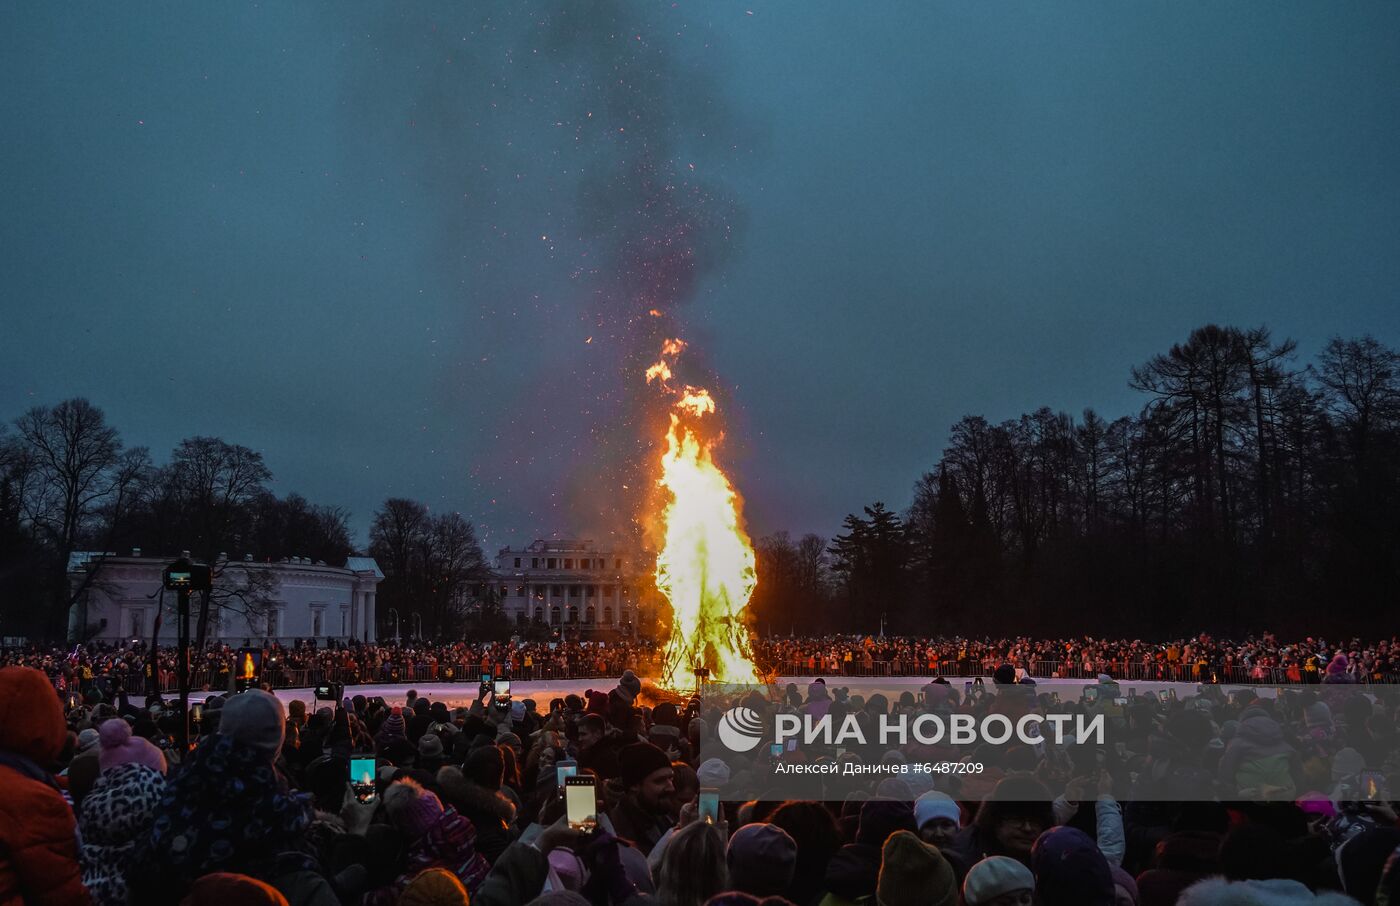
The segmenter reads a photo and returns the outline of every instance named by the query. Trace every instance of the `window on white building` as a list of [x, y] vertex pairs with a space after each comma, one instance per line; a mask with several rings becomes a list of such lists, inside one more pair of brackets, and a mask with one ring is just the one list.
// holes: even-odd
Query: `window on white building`
[[319, 639], [323, 634], [323, 611], [318, 609], [312, 611], [312, 636]]
[[348, 636], [348, 608], [341, 608], [341, 619], [340, 636]]
[[130, 611], [130, 634], [132, 638], [137, 639], [145, 638], [145, 613], [144, 609], [136, 609]]
[[268, 637], [274, 638], [278, 637], [280, 625], [279, 617], [280, 615], [278, 610], [274, 609], [269, 611], [267, 618], [267, 633]]

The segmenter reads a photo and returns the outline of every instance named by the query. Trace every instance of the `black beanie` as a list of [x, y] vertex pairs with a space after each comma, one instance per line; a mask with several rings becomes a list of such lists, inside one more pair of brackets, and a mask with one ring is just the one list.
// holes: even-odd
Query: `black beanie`
[[650, 743], [638, 742], [626, 746], [621, 749], [618, 756], [621, 779], [624, 785], [629, 787], [639, 785], [653, 772], [672, 766], [669, 757], [658, 747]]

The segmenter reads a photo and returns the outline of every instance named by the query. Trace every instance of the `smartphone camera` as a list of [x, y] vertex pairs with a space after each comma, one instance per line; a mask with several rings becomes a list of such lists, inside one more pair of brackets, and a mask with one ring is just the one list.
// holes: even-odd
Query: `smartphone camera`
[[700, 788], [698, 798], [698, 814], [701, 821], [710, 824], [716, 824], [719, 820], [719, 790], [712, 788]]
[[350, 782], [357, 799], [362, 803], [371, 801], [374, 797], [376, 792], [375, 781], [376, 759], [372, 757], [355, 757], [350, 760]]
[[565, 778], [565, 796], [566, 818], [570, 827], [576, 830], [590, 832], [597, 828], [597, 803], [595, 778], [591, 776], [575, 776]]

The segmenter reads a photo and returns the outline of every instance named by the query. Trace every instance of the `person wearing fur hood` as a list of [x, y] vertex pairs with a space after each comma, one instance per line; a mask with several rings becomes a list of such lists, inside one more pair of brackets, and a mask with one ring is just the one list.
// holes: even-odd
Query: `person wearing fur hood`
[[438, 786], [448, 804], [476, 827], [476, 850], [493, 864], [514, 838], [515, 804], [501, 789], [503, 761], [500, 751], [494, 746], [479, 746], [471, 751], [462, 767], [448, 766], [441, 768], [436, 776]]

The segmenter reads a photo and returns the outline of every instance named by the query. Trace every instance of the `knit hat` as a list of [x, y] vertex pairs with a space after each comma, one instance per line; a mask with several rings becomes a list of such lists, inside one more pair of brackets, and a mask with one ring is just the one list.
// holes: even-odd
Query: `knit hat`
[[658, 747], [650, 743], [640, 742], [625, 746], [619, 750], [618, 759], [621, 779], [624, 785], [629, 787], [639, 785], [652, 773], [663, 768], [669, 768], [671, 764], [669, 757]]
[[288, 906], [288, 901], [281, 892], [267, 883], [242, 874], [215, 872], [203, 876], [194, 881], [187, 895], [181, 902], [181, 906]]
[[88, 750], [99, 741], [99, 733], [97, 729], [93, 728], [88, 728], [78, 734], [75, 750], [75, 754], [79, 754]]
[[381, 725], [377, 735], [382, 738], [397, 736], [406, 736], [406, 728], [401, 706], [394, 706], [390, 714]]
[[444, 752], [444, 748], [441, 739], [437, 736], [426, 732], [419, 740], [418, 749], [418, 753], [421, 758], [428, 759], [438, 759], [442, 757]]
[[1038, 901], [1043, 906], [1113, 906], [1115, 900], [1114, 885], [1108, 862], [1092, 839], [1076, 828], [1061, 825], [1042, 833], [1033, 846], [1031, 859]]
[[742, 826], [731, 838], [725, 854], [732, 888], [760, 896], [780, 894], [790, 886], [796, 866], [797, 845], [788, 833], [774, 824], [766, 823], [753, 823]]
[[918, 797], [914, 804], [914, 813], [916, 826], [921, 829], [924, 825], [933, 820], [941, 818], [950, 820], [957, 824], [961, 821], [961, 811], [958, 803], [946, 794], [938, 791], [929, 791]]
[[526, 711], [524, 701], [512, 701], [510, 709], [510, 715], [512, 722], [518, 723], [524, 720]]
[[634, 701], [641, 690], [642, 685], [640, 680], [633, 671], [629, 669], [624, 671], [618, 683], [617, 690], [622, 697], [629, 703]]
[[710, 758], [700, 764], [697, 770], [697, 777], [700, 787], [711, 788], [721, 788], [730, 780], [730, 769], [726, 762], [718, 758]]
[[1357, 749], [1350, 747], [1346, 747], [1339, 750], [1333, 757], [1331, 769], [1331, 775], [1333, 782], [1339, 782], [1350, 781], [1366, 767], [1365, 759]]
[[274, 760], [281, 749], [284, 740], [286, 717], [282, 702], [271, 694], [262, 690], [252, 689], [234, 695], [228, 699], [223, 708], [219, 732], [266, 755], [269, 761]]
[[873, 799], [866, 802], [860, 807], [856, 843], [880, 847], [890, 835], [901, 830], [916, 831], [910, 802], [885, 799]]
[[52, 683], [46, 674], [34, 668], [11, 666], [0, 669], [0, 748], [25, 756], [40, 764], [48, 764], [55, 761], [68, 739], [62, 703]]
[[100, 746], [98, 755], [99, 765], [102, 772], [123, 764], [139, 764], [149, 767], [163, 775], [167, 768], [165, 756], [159, 749], [144, 738], [132, 736], [131, 728], [124, 720], [112, 719], [103, 722], [98, 732]]
[[1336, 816], [1337, 812], [1336, 806], [1326, 794], [1316, 791], [1310, 791], [1303, 794], [1295, 803], [1302, 812], [1311, 819], [1314, 816], [1330, 819]]
[[384, 807], [390, 819], [403, 833], [408, 840], [413, 841], [422, 837], [435, 825], [444, 813], [444, 807], [436, 794], [425, 789], [414, 781], [402, 779], [390, 785], [384, 794]]
[[1304, 710], [1304, 718], [1306, 726], [1310, 728], [1319, 727], [1333, 727], [1333, 716], [1329, 706], [1324, 701], [1315, 701], [1307, 706]]
[[924, 843], [914, 834], [907, 831], [898, 831], [887, 839], [883, 845], [876, 897], [879, 906], [958, 906], [958, 888], [954, 871], [937, 847]]
[[1017, 860], [1004, 856], [990, 856], [974, 864], [967, 874], [963, 884], [962, 893], [966, 906], [979, 906], [1005, 894], [1020, 890], [1034, 890], [1035, 882], [1031, 871]]
[[414, 877], [400, 895], [397, 901], [398, 906], [468, 906], [469, 902], [468, 892], [456, 875], [443, 868], [436, 867], [425, 869]]

